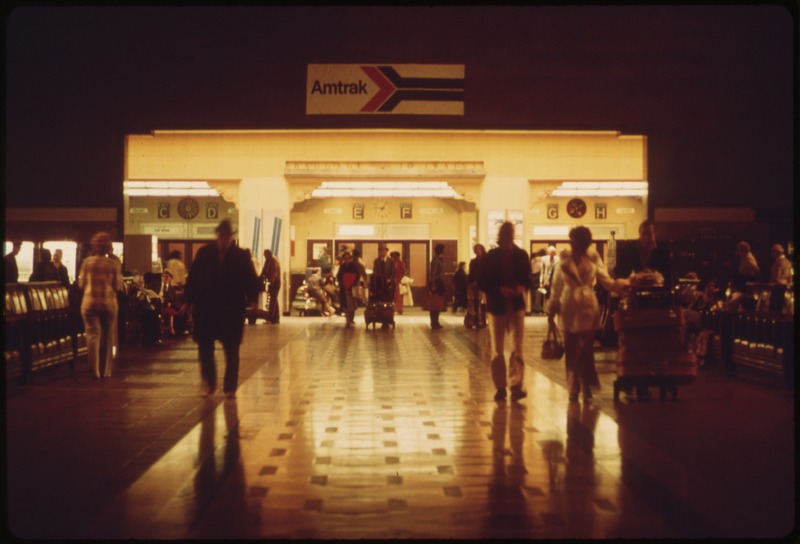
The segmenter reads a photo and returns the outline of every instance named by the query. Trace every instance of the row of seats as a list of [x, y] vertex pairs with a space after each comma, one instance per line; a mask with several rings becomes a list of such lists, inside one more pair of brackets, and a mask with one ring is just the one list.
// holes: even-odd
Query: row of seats
[[86, 354], [87, 347], [85, 333], [78, 308], [70, 306], [69, 290], [58, 282], [32, 282], [24, 284], [7, 284], [5, 291], [5, 329], [6, 337], [5, 348], [6, 378], [8, 383], [13, 380], [24, 381], [28, 373], [59, 364], [68, 363], [72, 366], [77, 358]]
[[744, 366], [761, 370], [792, 380], [794, 371], [794, 327], [793, 316], [780, 313], [756, 312], [710, 311], [702, 314], [703, 328], [713, 330], [723, 364], [729, 368]]

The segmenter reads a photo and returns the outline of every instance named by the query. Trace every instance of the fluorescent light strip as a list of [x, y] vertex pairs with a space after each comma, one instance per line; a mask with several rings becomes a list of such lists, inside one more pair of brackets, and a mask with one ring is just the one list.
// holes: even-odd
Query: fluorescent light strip
[[590, 189], [556, 189], [552, 191], [551, 196], [560, 197], [577, 197], [581, 196], [592, 197], [643, 197], [648, 195], [648, 190], [622, 189], [617, 190], [613, 189], [598, 189], [594, 190]]
[[576, 189], [580, 188], [591, 189], [603, 188], [630, 189], [646, 189], [648, 186], [648, 182], [644, 181], [563, 181], [559, 188], [565, 188]]
[[590, 197], [646, 197], [648, 194], [648, 182], [644, 181], [565, 181], [557, 188], [552, 191], [551, 196], [562, 197], [577, 197], [581, 196]]
[[311, 196], [316, 198], [335, 197], [361, 197], [365, 198], [376, 197], [423, 197], [462, 198], [447, 182], [405, 182], [385, 181], [363, 182], [351, 182], [325, 181], [319, 187], [313, 190]]
[[220, 194], [205, 181], [126, 181], [124, 184], [124, 193], [129, 196], [158, 196], [165, 197], [192, 196], [201, 197], [205, 196], [216, 197]]
[[172, 189], [162, 188], [160, 189], [126, 189], [125, 192], [128, 196], [172, 196], [176, 197], [181, 196], [210, 197], [215, 197], [220, 195], [215, 189]]

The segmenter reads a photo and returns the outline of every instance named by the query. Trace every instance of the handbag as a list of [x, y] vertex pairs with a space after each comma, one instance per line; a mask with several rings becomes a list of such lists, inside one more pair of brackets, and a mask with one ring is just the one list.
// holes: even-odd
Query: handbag
[[365, 298], [365, 289], [363, 285], [359, 284], [352, 285], [351, 291], [353, 298], [360, 302], [364, 302]]
[[446, 304], [444, 296], [442, 294], [434, 293], [429, 293], [427, 298], [426, 307], [425, 309], [428, 311], [444, 311], [446, 308]]
[[550, 359], [559, 360], [564, 354], [564, 345], [560, 338], [557, 327], [553, 324], [550, 324], [549, 328], [541, 349], [541, 359]]

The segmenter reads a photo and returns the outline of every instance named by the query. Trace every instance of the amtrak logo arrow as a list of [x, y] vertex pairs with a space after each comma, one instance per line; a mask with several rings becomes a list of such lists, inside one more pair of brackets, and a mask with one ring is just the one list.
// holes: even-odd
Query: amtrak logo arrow
[[439, 101], [464, 102], [464, 78], [419, 78], [401, 77], [392, 66], [360, 66], [366, 74], [378, 87], [378, 92], [362, 107], [361, 112], [391, 112], [399, 104], [404, 101]]

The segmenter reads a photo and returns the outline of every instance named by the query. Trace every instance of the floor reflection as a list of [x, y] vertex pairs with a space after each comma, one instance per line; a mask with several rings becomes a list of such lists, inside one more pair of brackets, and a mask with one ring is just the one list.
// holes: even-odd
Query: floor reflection
[[492, 417], [492, 453], [493, 459], [492, 472], [487, 491], [487, 505], [486, 530], [487, 534], [493, 534], [500, 538], [518, 538], [530, 536], [533, 521], [524, 492], [527, 471], [524, 450], [524, 425], [526, 408], [524, 404], [510, 403], [500, 403], [495, 407]]
[[[202, 534], [206, 538], [230, 538], [236, 535], [237, 525], [233, 522], [247, 512], [245, 475], [241, 457], [239, 416], [236, 400], [226, 400], [222, 407], [222, 414], [225, 426], [223, 444], [217, 449], [216, 426], [220, 410], [203, 420], [199, 439], [197, 461], [199, 465], [194, 478], [194, 498], [189, 529], [190, 533]], [[213, 524], [204, 523], [205, 519], [215, 519]]]
[[[720, 528], [709, 525], [747, 512], [739, 499], [773, 484], [786, 470], [760, 486], [749, 482], [770, 472], [752, 460], [786, 462], [792, 446], [774, 439], [758, 442], [759, 450], [741, 441], [742, 432], [756, 428], [760, 440], [785, 407], [761, 398], [759, 404], [719, 403], [755, 394], [749, 387], [710, 397], [705, 393], [732, 383], [714, 383], [679, 402], [629, 405], [611, 402], [612, 367], [600, 394], [590, 403], [569, 403], [561, 365], [534, 360], [525, 380], [529, 395], [522, 403], [493, 403], [485, 334], [465, 329], [451, 314], [448, 334], [431, 334], [427, 316], [403, 316], [395, 331], [345, 329], [333, 320], [307, 320], [251, 329], [242, 349], [245, 371], [236, 401], [198, 398], [198, 382], [168, 388], [155, 373], [150, 388], [141, 388], [142, 362], [130, 360], [127, 372], [138, 379], [126, 394], [140, 396], [133, 408], [149, 402], [148, 418], [135, 419], [132, 407], [110, 404], [117, 396], [100, 398], [105, 413], [117, 410], [113, 424], [131, 442], [147, 430], [158, 444], [176, 427], [174, 416], [152, 424], [165, 405], [192, 423], [142, 476], [101, 513], [90, 534], [108, 538], [163, 539], [512, 539], [636, 539], [726, 535]], [[736, 444], [736, 452], [727, 465], [690, 464], [708, 448], [697, 439], [712, 434], [721, 438], [708, 444]], [[740, 484], [721, 487], [716, 478], [730, 478], [732, 465], [751, 475]], [[730, 412], [751, 414], [763, 405], [773, 408], [742, 427]], [[198, 375], [193, 351], [187, 353], [182, 373]], [[545, 332], [545, 322], [526, 341], [534, 352]], [[96, 448], [123, 443], [106, 437], [90, 442]], [[76, 489], [76, 478], [54, 480], [62, 486]], [[767, 525], [762, 516], [751, 516], [749, 524]], [[131, 433], [123, 425], [133, 420], [141, 426]], [[749, 465], [733, 464], [749, 452]], [[141, 442], [127, 446], [147, 453]], [[726, 460], [715, 447], [715, 460]], [[54, 414], [64, 409], [53, 401]]]

